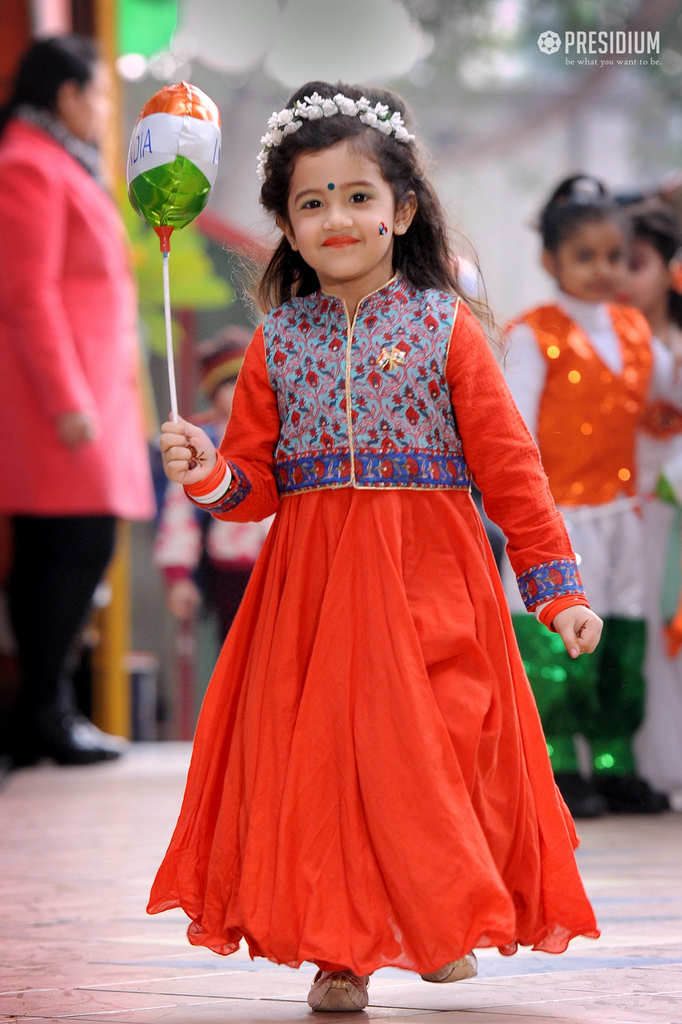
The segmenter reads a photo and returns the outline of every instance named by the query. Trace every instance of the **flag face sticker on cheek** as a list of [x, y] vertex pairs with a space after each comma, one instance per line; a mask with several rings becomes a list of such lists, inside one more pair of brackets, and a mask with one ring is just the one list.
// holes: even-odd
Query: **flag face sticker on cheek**
[[152, 226], [167, 226], [182, 228], [192, 221], [204, 208], [216, 179], [221, 145], [220, 119], [216, 103], [194, 86], [183, 82], [163, 88], [149, 100], [141, 112], [132, 134], [126, 169], [129, 197], [134, 208]]

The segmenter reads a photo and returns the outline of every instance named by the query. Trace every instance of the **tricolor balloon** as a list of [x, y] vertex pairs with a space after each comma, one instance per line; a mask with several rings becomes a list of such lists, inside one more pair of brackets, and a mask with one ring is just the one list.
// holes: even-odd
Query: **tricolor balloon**
[[176, 228], [185, 228], [204, 208], [216, 179], [221, 146], [220, 117], [217, 106], [206, 94], [186, 81], [163, 88], [152, 97], [143, 108], [134, 127], [128, 153], [126, 172], [129, 198], [133, 208], [157, 231], [163, 256], [164, 298], [169, 378], [173, 419], [177, 419], [177, 402], [172, 349], [168, 263], [171, 233]]
[[143, 107], [133, 130], [127, 161], [127, 179], [130, 202], [138, 213], [154, 227], [182, 228], [192, 221], [204, 208], [217, 175], [221, 141], [219, 112], [214, 102], [198, 88], [186, 82], [163, 87]]

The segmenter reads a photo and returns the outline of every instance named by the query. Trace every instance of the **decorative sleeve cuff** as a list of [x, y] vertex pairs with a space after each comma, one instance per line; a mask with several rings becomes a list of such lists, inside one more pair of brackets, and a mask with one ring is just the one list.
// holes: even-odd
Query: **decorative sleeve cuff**
[[[586, 598], [575, 559], [568, 558], [549, 561], [529, 568], [518, 575], [517, 580], [520, 593], [527, 611], [532, 613], [539, 606], [563, 597]], [[576, 600], [575, 604], [583, 603]]]
[[536, 611], [537, 616], [539, 621], [551, 631], [557, 632], [553, 625], [553, 621], [557, 614], [571, 607], [582, 606], [589, 608], [589, 604], [587, 600], [584, 596], [565, 596], [549, 601]]
[[240, 469], [227, 463], [221, 452], [217, 451], [216, 465], [208, 476], [203, 480], [195, 484], [183, 487], [187, 497], [197, 506], [213, 514], [219, 514], [227, 512], [238, 505], [247, 497], [251, 490], [251, 485], [248, 479]]

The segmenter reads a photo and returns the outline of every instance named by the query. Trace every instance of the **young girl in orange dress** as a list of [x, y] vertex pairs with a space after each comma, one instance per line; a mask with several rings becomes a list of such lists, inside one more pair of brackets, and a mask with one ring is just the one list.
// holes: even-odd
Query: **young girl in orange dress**
[[496, 947], [511, 955], [519, 943], [558, 954], [575, 935], [599, 936], [576, 866], [574, 826], [554, 783], [539, 718], [518, 651], [497, 568], [469, 490], [474, 477], [492, 518], [502, 526], [526, 605], [559, 633], [573, 658], [597, 645], [602, 623], [587, 605], [571, 547], [532, 441], [511, 399], [480, 324], [459, 298], [443, 213], [425, 172], [400, 98], [388, 91], [314, 82], [302, 87], [270, 122], [259, 163], [262, 201], [283, 233], [261, 283], [260, 296], [268, 312], [248, 348], [235, 393], [232, 416], [219, 452], [199, 428], [183, 421], [164, 424], [161, 441], [166, 471], [196, 503], [227, 519], [246, 522], [277, 514], [211, 680], [200, 718], [181, 816], [150, 896], [150, 913], [181, 906], [191, 919], [189, 941], [229, 955], [245, 938], [251, 954], [294, 967], [311, 960], [319, 967], [307, 1001], [316, 1011], [358, 1010], [367, 1005], [369, 975], [390, 964], [440, 984], [476, 975], [475, 947]]

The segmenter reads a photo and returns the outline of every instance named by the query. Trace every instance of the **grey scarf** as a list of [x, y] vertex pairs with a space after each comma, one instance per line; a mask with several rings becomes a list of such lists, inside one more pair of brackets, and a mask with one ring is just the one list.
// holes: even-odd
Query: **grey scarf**
[[12, 113], [23, 121], [38, 127], [47, 133], [65, 148], [74, 159], [101, 185], [103, 184], [100, 167], [100, 153], [97, 147], [85, 142], [73, 135], [65, 125], [47, 109], [38, 107], [28, 104], [19, 104]]

